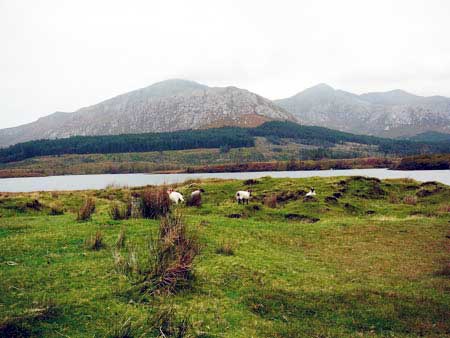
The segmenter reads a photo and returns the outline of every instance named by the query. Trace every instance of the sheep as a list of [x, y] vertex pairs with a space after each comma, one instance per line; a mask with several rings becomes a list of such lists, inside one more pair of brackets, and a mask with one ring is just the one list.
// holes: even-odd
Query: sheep
[[202, 189], [199, 189], [194, 191], [191, 194], [190, 199], [188, 199], [187, 204], [189, 206], [195, 206], [200, 207], [202, 203], [202, 193], [204, 193], [206, 191]]
[[191, 193], [191, 198], [194, 198], [194, 196], [202, 195], [200, 194], [205, 192], [205, 190], [203, 189], [199, 189], [194, 191]]
[[236, 200], [238, 204], [243, 203], [241, 204], [249, 203], [249, 200], [251, 196], [251, 190], [246, 190], [248, 191], [237, 191], [235, 195]]
[[169, 196], [169, 198], [173, 203], [177, 204], [181, 202], [184, 202], [184, 199], [182, 194], [173, 190], [174, 189], [168, 189], [167, 192]]
[[314, 188], [312, 187], [311, 186], [310, 191], [305, 195], [308, 196], [316, 196], [316, 193]]

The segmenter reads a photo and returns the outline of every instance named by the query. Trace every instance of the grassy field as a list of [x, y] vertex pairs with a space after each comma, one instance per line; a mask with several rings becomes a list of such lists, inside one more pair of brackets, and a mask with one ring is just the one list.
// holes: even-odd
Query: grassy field
[[[97, 191], [14, 194], [0, 194], [0, 335], [60, 337], [119, 337], [164, 336], [167, 326], [180, 336], [199, 337], [407, 337], [415, 336], [442, 337], [450, 335], [450, 187], [439, 184], [422, 184], [409, 180], [379, 180], [356, 178], [261, 179], [247, 182], [236, 180], [187, 182], [178, 186], [178, 191], [186, 194], [197, 188], [205, 189], [202, 207], [173, 206], [174, 212], [181, 212], [185, 222], [201, 243], [201, 252], [194, 260], [192, 285], [175, 294], [138, 297], [132, 293], [133, 279], [117, 271], [113, 255], [119, 251], [124, 257], [132, 253], [138, 262], [146, 262], [149, 243], [157, 235], [159, 220], [142, 219], [112, 220], [108, 212], [110, 205], [140, 193], [140, 189], [114, 188]], [[87, 195], [96, 200], [96, 210], [91, 220], [78, 223], [76, 214]], [[237, 205], [232, 198], [236, 190], [253, 188], [254, 196], [249, 205]], [[84, 241], [99, 231], [103, 236], [105, 246], [96, 251], [87, 248]], [[116, 241], [121, 230], [125, 232], [125, 246], [116, 250]], [[304, 194], [312, 185], [318, 193], [315, 199], [304, 199]], [[277, 203], [262, 203], [270, 197]]]

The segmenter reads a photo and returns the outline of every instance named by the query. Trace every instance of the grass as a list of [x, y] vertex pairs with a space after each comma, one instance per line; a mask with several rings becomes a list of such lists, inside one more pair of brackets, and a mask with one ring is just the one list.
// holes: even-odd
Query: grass
[[[144, 273], [149, 261], [149, 243], [160, 236], [160, 219], [137, 219], [112, 220], [108, 212], [114, 203], [125, 205], [130, 196], [143, 193], [139, 188], [113, 188], [98, 191], [16, 194], [3, 194], [0, 198], [0, 306], [1, 329], [17, 327], [22, 336], [69, 337], [93, 336], [110, 337], [170, 336], [225, 337], [390, 337], [450, 337], [450, 278], [448, 273], [450, 246], [450, 214], [448, 210], [450, 188], [443, 185], [425, 185], [409, 180], [385, 180], [380, 182], [361, 178], [332, 178], [276, 179], [266, 177], [251, 186], [254, 196], [249, 205], [237, 205], [233, 197], [235, 191], [249, 188], [242, 180], [207, 180], [180, 184], [175, 188], [186, 196], [192, 191], [201, 188], [207, 191], [199, 208], [176, 206], [173, 212], [184, 212], [183, 223], [196, 233], [202, 249], [192, 262], [193, 277], [190, 287], [169, 295], [157, 293], [139, 302], [129, 292], [137, 275]], [[96, 200], [96, 211], [88, 221], [76, 222], [76, 214], [85, 202], [87, 196]], [[101, 231], [104, 250], [89, 250], [84, 245], [84, 240]], [[52, 298], [52, 315], [28, 316], [35, 309], [46, 308], [42, 300]], [[317, 190], [316, 200], [304, 200], [302, 193], [312, 186]], [[64, 215], [49, 215], [50, 207], [55, 202], [64, 207]], [[276, 209], [264, 204], [266, 196], [277, 196]], [[416, 204], [403, 204], [405, 196], [417, 196]], [[233, 255], [219, 254], [227, 245], [233, 250]], [[241, 218], [228, 218], [229, 214], [238, 214]]]

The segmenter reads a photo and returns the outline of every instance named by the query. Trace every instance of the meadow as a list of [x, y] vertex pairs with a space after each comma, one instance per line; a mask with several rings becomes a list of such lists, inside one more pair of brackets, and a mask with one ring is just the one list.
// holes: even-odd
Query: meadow
[[[197, 243], [184, 285], [169, 292], [143, 292], [136, 276], [148, 274], [154, 261], [154, 244], [161, 231], [159, 219], [148, 219], [129, 214], [127, 208], [128, 202], [160, 188], [156, 187], [138, 188], [116, 187], [95, 191], [0, 194], [0, 336], [34, 337], [300, 337], [450, 337], [450, 187], [434, 182], [422, 183], [410, 180], [380, 180], [360, 177], [340, 178], [277, 179], [266, 177], [258, 180], [216, 180], [190, 181], [173, 187], [186, 196], [193, 190], [204, 188], [201, 206], [172, 206], [171, 214], [180, 216], [186, 227], [186, 236]], [[238, 205], [234, 199], [234, 192], [252, 188], [253, 196], [248, 205]], [[317, 190], [317, 196], [306, 199], [305, 194], [311, 186]]]

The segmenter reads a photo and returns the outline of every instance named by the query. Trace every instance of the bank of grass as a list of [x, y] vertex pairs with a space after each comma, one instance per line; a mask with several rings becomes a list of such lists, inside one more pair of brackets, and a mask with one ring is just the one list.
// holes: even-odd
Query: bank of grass
[[[205, 191], [201, 208], [175, 207], [184, 214], [184, 222], [198, 235], [202, 248], [193, 265], [194, 278], [190, 288], [169, 296], [155, 296], [139, 301], [129, 295], [132, 280], [114, 268], [114, 255], [118, 252], [124, 257], [132, 253], [137, 260], [146, 260], [149, 241], [157, 236], [159, 220], [143, 219], [112, 220], [109, 213], [112, 203], [128, 201], [130, 195], [140, 194], [141, 189], [112, 188], [98, 191], [20, 194], [0, 194], [0, 317], [9, 321], [0, 323], [0, 330], [16, 318], [26, 334], [50, 337], [107, 336], [159, 336], [161, 332], [202, 337], [287, 337], [418, 336], [437, 337], [450, 336], [450, 278], [443, 272], [450, 261], [450, 215], [444, 207], [450, 199], [450, 188], [439, 184], [424, 185], [410, 180], [385, 180], [354, 178], [329, 178], [283, 179], [262, 178], [251, 184], [254, 196], [249, 206], [234, 204], [234, 191], [248, 188], [241, 180], [225, 180], [193, 181], [178, 185], [177, 190], [187, 195], [191, 191], [202, 187]], [[24, 325], [20, 320], [44, 301], [50, 301], [57, 310], [47, 319], [33, 318]], [[96, 198], [96, 211], [87, 222], [76, 222], [76, 213], [87, 197]], [[101, 231], [104, 249], [96, 251], [85, 247], [85, 239]], [[49, 206], [53, 203], [63, 204], [64, 215], [51, 215]], [[303, 195], [312, 185], [317, 191], [316, 199], [305, 199]], [[264, 206], [266, 196], [277, 196], [279, 201], [272, 207]], [[120, 231], [126, 231], [126, 244], [116, 245]], [[222, 254], [224, 244], [232, 243], [233, 255]], [[404, 197], [417, 195], [417, 204], [403, 203]]]

